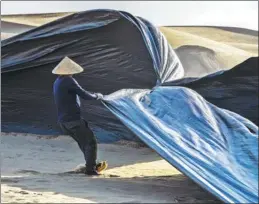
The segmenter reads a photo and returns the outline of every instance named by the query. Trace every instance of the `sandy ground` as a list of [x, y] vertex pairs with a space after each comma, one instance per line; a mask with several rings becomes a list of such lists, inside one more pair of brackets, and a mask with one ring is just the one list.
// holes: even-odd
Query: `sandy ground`
[[150, 149], [132, 144], [99, 144], [98, 157], [101, 160], [107, 160], [109, 164], [109, 168], [99, 177], [88, 177], [82, 174], [66, 173], [72, 170], [78, 169], [83, 163], [83, 157], [76, 144], [71, 138], [63, 136], [57, 137], [41, 137], [33, 135], [9, 134], [2, 133], [1, 142], [1, 156], [2, 160], [1, 167], [1, 203], [45, 203], [49, 202], [54, 203], [94, 203], [92, 202], [103, 203], [111, 202], [118, 203], [123, 203], [127, 202], [136, 203], [179, 203], [183, 202], [194, 203], [199, 203], [218, 202], [214, 197], [210, 195], [189, 179], [184, 176]]

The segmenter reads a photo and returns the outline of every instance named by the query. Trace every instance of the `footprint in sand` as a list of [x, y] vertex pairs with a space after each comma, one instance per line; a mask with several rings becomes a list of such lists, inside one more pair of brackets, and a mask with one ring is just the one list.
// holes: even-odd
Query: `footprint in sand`
[[18, 193], [22, 194], [26, 195], [24, 194], [30, 194], [28, 192], [24, 191], [19, 191]]

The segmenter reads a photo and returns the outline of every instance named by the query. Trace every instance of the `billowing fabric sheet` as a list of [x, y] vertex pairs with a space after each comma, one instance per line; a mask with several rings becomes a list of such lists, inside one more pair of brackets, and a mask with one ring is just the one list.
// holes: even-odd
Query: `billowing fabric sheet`
[[184, 86], [192, 89], [196, 91], [200, 94], [207, 100], [217, 106], [225, 109], [233, 111], [241, 115], [255, 123], [258, 127], [258, 58], [255, 57], [248, 60], [227, 71], [223, 72], [221, 71], [207, 76], [200, 79], [186, 78], [183, 80], [173, 81], [162, 85], [169, 85], [173, 86], [178, 85]]
[[157, 87], [154, 91], [144, 90], [123, 90], [106, 97], [105, 103], [110, 110], [115, 114], [129, 127], [146, 143], [170, 163], [202, 186], [210, 191], [226, 202], [245, 203], [249, 203], [258, 202], [258, 127], [248, 120], [232, 112], [218, 108], [205, 100], [195, 92], [189, 89], [180, 87]]
[[196, 70], [203, 78], [189, 78], [188, 73], [195, 72], [185, 69], [174, 51], [159, 30], [147, 21], [124, 12], [108, 10], [95, 10], [71, 15], [2, 42], [2, 127], [3, 131], [47, 132], [52, 134], [55, 127], [56, 114], [52, 94], [52, 84], [55, 79], [51, 72], [54, 66], [65, 56], [69, 56], [84, 68], [85, 72], [77, 78], [81, 85], [92, 91], [100, 92], [106, 95], [102, 102], [83, 102], [83, 115], [94, 126], [106, 130], [109, 134], [98, 135], [100, 139], [104, 137], [134, 140], [140, 139], [156, 151], [165, 159], [190, 178], [225, 202], [246, 203], [258, 203], [258, 135], [257, 112], [253, 108], [258, 109], [258, 72], [256, 58], [252, 58], [237, 67], [225, 72], [218, 72], [206, 77], [206, 70]]

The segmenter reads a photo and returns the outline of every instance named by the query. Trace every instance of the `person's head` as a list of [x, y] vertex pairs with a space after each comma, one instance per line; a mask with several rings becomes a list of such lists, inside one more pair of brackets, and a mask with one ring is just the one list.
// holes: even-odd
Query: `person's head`
[[78, 64], [69, 58], [67, 57], [65, 57], [52, 71], [52, 73], [57, 75], [60, 76], [73, 76], [74, 74], [78, 74], [84, 71], [84, 69]]

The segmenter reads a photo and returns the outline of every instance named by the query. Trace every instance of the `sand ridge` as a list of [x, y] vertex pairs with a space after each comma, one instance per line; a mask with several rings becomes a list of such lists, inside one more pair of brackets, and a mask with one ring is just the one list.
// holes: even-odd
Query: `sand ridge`
[[[244, 46], [244, 42], [240, 47], [238, 36], [235, 40], [236, 43], [234, 47], [232, 43], [225, 43], [219, 40], [217, 42], [214, 37], [209, 38], [203, 37], [207, 35], [200, 35], [189, 32], [178, 30], [174, 28], [163, 27], [159, 30], [164, 34], [168, 41], [174, 49], [178, 49], [182, 46], [197, 46], [206, 48], [214, 51], [216, 55], [217, 61], [223, 65], [225, 69], [229, 69], [241, 63], [247, 59], [254, 56], [258, 56], [258, 52], [251, 52], [251, 46], [248, 47]], [[252, 50], [255, 50], [255, 47], [258, 47], [258, 44], [254, 43], [252, 47]], [[223, 31], [227, 33], [229, 31]], [[203, 28], [206, 29], [208, 28]]]

